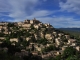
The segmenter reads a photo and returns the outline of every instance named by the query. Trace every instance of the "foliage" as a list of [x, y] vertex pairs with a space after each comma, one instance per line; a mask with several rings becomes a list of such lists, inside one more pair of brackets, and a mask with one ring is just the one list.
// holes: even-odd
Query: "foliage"
[[64, 51], [62, 55], [64, 59], [65, 58], [66, 58], [73, 55], [76, 55], [76, 51], [77, 53], [76, 49], [75, 49], [72, 47], [67, 47]]
[[37, 40], [37, 43], [45, 45], [47, 44], [47, 39], [39, 39], [41, 40]]
[[56, 50], [56, 47], [52, 45], [43, 49], [43, 52], [48, 52]]
[[76, 57], [78, 56], [71, 55], [73, 56], [69, 56], [66, 60], [80, 60]]
[[0, 51], [0, 60], [22, 60], [18, 57], [13, 55], [10, 55], [4, 52], [5, 51]]

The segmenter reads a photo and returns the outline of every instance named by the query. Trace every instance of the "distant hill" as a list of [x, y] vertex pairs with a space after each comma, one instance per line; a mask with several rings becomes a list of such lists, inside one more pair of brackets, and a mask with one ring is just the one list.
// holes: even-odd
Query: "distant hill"
[[68, 31], [79, 32], [80, 32], [80, 28], [59, 28], [59, 30]]

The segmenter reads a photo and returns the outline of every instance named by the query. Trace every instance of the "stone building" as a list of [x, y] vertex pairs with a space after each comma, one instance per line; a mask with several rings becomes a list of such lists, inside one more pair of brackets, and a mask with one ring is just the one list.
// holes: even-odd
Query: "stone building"
[[79, 51], [80, 51], [80, 46], [76, 46], [76, 50]]
[[0, 25], [7, 25], [9, 23], [7, 22], [0, 22]]
[[45, 36], [45, 35], [42, 31], [40, 34], [41, 38], [43, 38], [44, 40]]
[[18, 42], [18, 38], [12, 38], [11, 37], [10, 42]]
[[55, 42], [57, 45], [61, 45], [61, 39], [60, 38], [56, 38], [55, 41]]
[[68, 44], [71, 44], [76, 42], [76, 39], [69, 39], [68, 42]]
[[26, 41], [32, 40], [31, 39], [31, 37], [26, 37]]
[[65, 35], [66, 39], [69, 39], [71, 37], [69, 35]]
[[34, 25], [34, 28], [39, 29], [39, 25]]
[[54, 38], [55, 37], [51, 34], [46, 34], [45, 37], [47, 40], [53, 40]]
[[22, 26], [23, 24], [23, 22], [18, 22], [18, 24], [17, 22], [18, 26]]
[[0, 40], [5, 40], [5, 37], [0, 37]]
[[23, 24], [22, 27], [25, 28], [30, 28], [32, 24]]
[[41, 22], [35, 19], [37, 18], [32, 19], [34, 20], [30, 20], [30, 24], [37, 24]]
[[26, 20], [25, 19], [24, 24], [30, 24], [30, 20]]

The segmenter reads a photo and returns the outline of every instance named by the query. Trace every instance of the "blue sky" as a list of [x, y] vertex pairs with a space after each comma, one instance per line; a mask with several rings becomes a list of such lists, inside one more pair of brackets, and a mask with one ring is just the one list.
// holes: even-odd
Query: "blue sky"
[[49, 23], [55, 27], [55, 28], [66, 27], [80, 27], [80, 0], [0, 0], [0, 21], [8, 21], [13, 22], [24, 21], [26, 19], [33, 19], [34, 17], [44, 23]]

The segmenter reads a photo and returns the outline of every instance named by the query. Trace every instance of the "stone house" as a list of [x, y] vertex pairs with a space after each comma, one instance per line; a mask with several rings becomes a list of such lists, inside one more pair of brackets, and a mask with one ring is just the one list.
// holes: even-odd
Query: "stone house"
[[38, 56], [38, 52], [36, 51], [31, 52], [32, 54]]
[[69, 46], [63, 46], [62, 48], [62, 52], [63, 51]]
[[48, 46], [53, 46], [53, 44], [48, 44], [45, 46], [50, 47]]
[[26, 37], [26, 41], [32, 40], [31, 39], [31, 37]]
[[69, 35], [65, 35], [66, 39], [69, 39], [71, 37]]
[[54, 38], [55, 37], [51, 34], [46, 34], [45, 37], [47, 40], [53, 40]]
[[47, 27], [51, 25], [48, 23], [43, 24]]
[[5, 22], [0, 22], [0, 25], [7, 25], [9, 23]]
[[57, 36], [57, 32], [54, 31], [52, 34], [54, 34], [55, 38]]
[[10, 38], [10, 42], [18, 42], [18, 38]]
[[3, 29], [7, 29], [7, 26], [3, 26]]
[[0, 37], [0, 40], [5, 40], [5, 37]]
[[30, 24], [30, 20], [25, 20], [24, 23], [26, 24]]
[[38, 24], [41, 29], [43, 27], [43, 23], [40, 23]]
[[47, 29], [45, 28], [41, 28], [41, 32], [42, 30], [43, 32]]
[[43, 59], [47, 59], [49, 57], [53, 57], [52, 53], [46, 53], [48, 54], [43, 54], [42, 57]]
[[26, 31], [28, 31], [32, 28], [28, 27], [30, 28], [26, 27], [28, 28], [25, 27], [20, 29], [21, 30], [26, 29]]
[[60, 38], [63, 34], [64, 33], [59, 33], [58, 35]]
[[39, 29], [39, 25], [34, 25], [34, 28]]
[[71, 44], [76, 42], [76, 39], [69, 39], [68, 42], [68, 44]]
[[42, 31], [40, 34], [41, 38], [43, 38], [44, 40], [45, 36], [45, 35]]
[[36, 40], [40, 40], [41, 39], [40, 34], [34, 34], [34, 36]]
[[2, 33], [6, 34], [11, 34], [11, 32], [5, 31], [5, 32]]
[[4, 26], [0, 26], [0, 30], [2, 27]]
[[11, 43], [11, 45], [15, 46], [15, 43]]
[[37, 51], [41, 52], [41, 47], [35, 48], [37, 49]]
[[23, 24], [22, 27], [25, 28], [30, 28], [32, 24]]
[[18, 22], [18, 24], [17, 22], [18, 26], [22, 26], [23, 24], [23, 22]]
[[77, 45], [77, 43], [72, 43], [71, 46], [73, 46], [73, 47]]
[[0, 41], [0, 44], [4, 43]]
[[55, 41], [55, 42], [57, 45], [61, 45], [61, 39], [60, 38], [56, 38]]
[[77, 46], [75, 47], [77, 51], [80, 51], [80, 46]]
[[62, 54], [62, 51], [54, 51], [54, 56], [57, 56]]
[[30, 24], [39, 24], [41, 22], [39, 21], [34, 18], [33, 20], [30, 20]]

